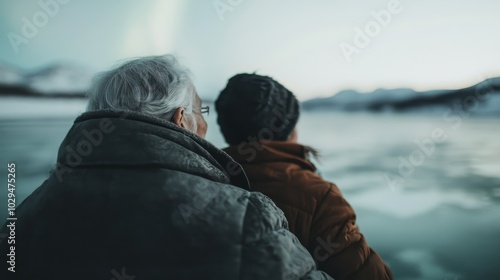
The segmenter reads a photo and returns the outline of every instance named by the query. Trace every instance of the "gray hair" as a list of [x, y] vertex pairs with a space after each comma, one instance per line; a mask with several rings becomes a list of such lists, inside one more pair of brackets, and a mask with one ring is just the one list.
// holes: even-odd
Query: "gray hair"
[[[135, 111], [153, 115], [171, 121], [176, 108], [184, 108], [187, 115], [192, 115], [194, 99], [196, 92], [188, 69], [180, 65], [175, 57], [171, 55], [163, 56], [152, 56], [133, 59], [111, 70], [100, 73], [95, 76], [88, 92], [88, 99], [87, 111], [107, 109]], [[190, 131], [196, 131], [195, 116], [191, 116]]]

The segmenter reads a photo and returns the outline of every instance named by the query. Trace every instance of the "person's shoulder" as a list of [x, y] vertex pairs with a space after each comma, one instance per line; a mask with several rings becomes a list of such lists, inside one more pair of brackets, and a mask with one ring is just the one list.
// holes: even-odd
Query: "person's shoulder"
[[260, 192], [250, 191], [228, 183], [215, 182], [202, 178], [198, 178], [197, 185], [195, 184], [190, 188], [196, 190], [190, 195], [204, 195], [212, 200], [224, 201], [224, 205], [229, 208], [236, 207], [241, 207], [245, 208], [245, 219], [249, 219], [257, 217], [262, 220], [272, 221], [271, 224], [276, 225], [282, 223], [283, 219], [286, 223], [283, 213], [270, 198]]
[[336, 188], [335, 184], [324, 179], [317, 173], [311, 170], [303, 169], [297, 169], [290, 173], [289, 186], [300, 191], [306, 195], [318, 199], [325, 196], [329, 192], [334, 188]]
[[270, 232], [282, 229], [288, 229], [288, 223], [282, 210], [278, 208], [270, 198], [259, 192], [250, 192], [247, 198], [247, 203], [244, 222], [243, 226], [245, 239], [245, 243], [254, 241], [259, 239]]
[[241, 219], [238, 223], [242, 223], [244, 235], [248, 242], [258, 239], [272, 231], [288, 228], [288, 223], [282, 210], [278, 208], [270, 198], [259, 192], [249, 191], [233, 185], [229, 184], [213, 182], [213, 184], [199, 190], [198, 195], [203, 193], [203, 200], [208, 199], [204, 204], [213, 205], [211, 210], [214, 211], [232, 213], [235, 219]]

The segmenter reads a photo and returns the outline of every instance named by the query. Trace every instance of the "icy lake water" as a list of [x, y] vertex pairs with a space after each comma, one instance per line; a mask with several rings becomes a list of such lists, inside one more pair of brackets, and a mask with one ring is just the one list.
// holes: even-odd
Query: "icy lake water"
[[[411, 280], [500, 279], [500, 118], [470, 117], [455, 115], [445, 120], [440, 113], [429, 116], [422, 114], [350, 114], [319, 112], [303, 112], [298, 126], [300, 142], [318, 148], [322, 155], [317, 167], [325, 178], [336, 183], [357, 212], [359, 226], [371, 245], [392, 268], [396, 279]], [[84, 110], [84, 100], [69, 101], [0, 99], [0, 165], [6, 167], [0, 169], [0, 178], [6, 178], [7, 163], [15, 161], [17, 171], [17, 195], [18, 201], [23, 199], [42, 183], [54, 165], [58, 148], [71, 125], [74, 117]], [[226, 146], [217, 126], [214, 112], [207, 119], [210, 128], [206, 138], [220, 148]], [[6, 220], [6, 182], [0, 196], [0, 219]], [[427, 153], [421, 152], [416, 142], [426, 143]], [[440, 134], [439, 143], [430, 142], [435, 133]]]

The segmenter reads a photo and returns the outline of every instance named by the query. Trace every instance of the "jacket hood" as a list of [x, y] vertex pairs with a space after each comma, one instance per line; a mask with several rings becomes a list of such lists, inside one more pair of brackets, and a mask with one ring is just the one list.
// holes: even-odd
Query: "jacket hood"
[[308, 154], [312, 149], [306, 146], [295, 143], [276, 141], [260, 141], [258, 142], [242, 144], [235, 146], [231, 146], [223, 150], [232, 156], [234, 160], [244, 165], [247, 164], [274, 163], [272, 162], [286, 162], [298, 165], [303, 168], [313, 171], [316, 171], [316, 167], [312, 162], [308, 160]]
[[64, 167], [69, 173], [74, 168], [97, 168], [101, 166], [112, 166], [140, 168], [157, 167], [179, 171], [203, 177], [218, 182], [232, 184], [248, 190], [249, 184], [245, 174], [240, 165], [232, 160], [227, 154], [200, 137], [170, 122], [150, 115], [129, 111], [102, 110], [84, 113], [77, 118], [60, 146], [57, 160], [59, 168]]

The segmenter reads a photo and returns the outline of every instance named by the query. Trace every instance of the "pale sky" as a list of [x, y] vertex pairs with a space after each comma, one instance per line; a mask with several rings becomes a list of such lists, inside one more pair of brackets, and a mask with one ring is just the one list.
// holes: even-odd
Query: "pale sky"
[[[410, 87], [419, 90], [442, 88], [458, 88], [474, 84], [487, 77], [500, 76], [500, 1], [486, 0], [366, 0], [362, 1], [334, 0], [147, 0], [141, 1], [133, 0], [60, 0], [57, 8], [52, 5], [52, 14], [44, 19], [42, 3], [58, 3], [53, 0], [30, 1], [0, 0], [0, 61], [29, 71], [54, 62], [69, 61], [99, 71], [110, 67], [118, 61], [137, 56], [175, 53], [193, 72], [196, 86], [202, 98], [214, 98], [232, 75], [242, 72], [255, 72], [272, 76], [290, 89], [301, 99], [330, 95], [344, 89], [369, 91], [380, 88]], [[27, 38], [23, 34], [23, 16], [33, 25], [38, 21], [40, 27]], [[368, 25], [369, 44], [355, 44], [356, 28], [365, 33]], [[340, 45], [349, 45], [357, 51], [351, 54], [348, 64]], [[391, 16], [378, 24], [372, 12]], [[13, 34], [24, 37], [23, 43], [11, 43]]]

